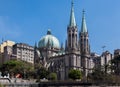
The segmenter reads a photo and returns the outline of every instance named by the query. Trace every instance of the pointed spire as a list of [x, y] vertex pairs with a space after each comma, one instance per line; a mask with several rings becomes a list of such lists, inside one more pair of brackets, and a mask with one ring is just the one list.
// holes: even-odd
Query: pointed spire
[[61, 50], [64, 50], [64, 46], [62, 42], [61, 45]]
[[81, 29], [81, 33], [87, 32], [87, 29], [85, 17], [85, 11], [83, 9], [82, 21]]
[[37, 43], [35, 42], [34, 48], [37, 48]]
[[74, 0], [72, 0], [71, 5], [72, 7], [71, 8], [70, 21], [69, 26], [74, 27], [72, 26], [76, 26], [76, 24], [74, 12]]

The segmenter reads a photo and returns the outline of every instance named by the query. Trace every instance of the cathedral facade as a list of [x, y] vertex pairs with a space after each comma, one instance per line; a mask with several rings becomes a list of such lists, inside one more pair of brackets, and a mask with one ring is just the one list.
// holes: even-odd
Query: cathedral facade
[[[63, 80], [68, 79], [68, 73], [70, 69], [76, 69], [81, 70], [84, 76], [87, 76], [88, 73], [90, 68], [89, 67], [90, 54], [90, 50], [89, 37], [86, 24], [85, 15], [84, 10], [82, 16], [81, 31], [78, 31], [78, 29], [75, 18], [74, 9], [74, 5], [72, 1], [71, 6], [70, 19], [69, 24], [67, 28], [67, 39], [65, 43], [65, 48], [62, 44], [61, 47], [59, 41], [55, 36], [53, 36], [50, 30], [47, 31], [47, 35], [43, 36], [40, 40], [38, 44], [38, 51], [36, 52], [38, 55], [38, 59], [39, 57], [44, 67], [46, 67], [50, 72], [54, 72], [57, 73], [58, 77], [58, 79]], [[38, 61], [36, 57], [35, 61]]]

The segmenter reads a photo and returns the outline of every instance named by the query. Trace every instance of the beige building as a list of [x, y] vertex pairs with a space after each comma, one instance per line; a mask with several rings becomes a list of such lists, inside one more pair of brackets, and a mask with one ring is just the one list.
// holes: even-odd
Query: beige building
[[1, 55], [0, 60], [1, 65], [4, 61], [3, 52], [4, 54], [4, 47], [8, 46], [11, 47], [15, 44], [15, 42], [9, 40], [2, 42], [0, 45], [0, 57]]
[[3, 59], [3, 63], [4, 63], [12, 59], [12, 46], [5, 46], [4, 48]]
[[15, 43], [15, 42], [8, 40], [3, 42], [0, 44], [0, 53], [3, 53], [4, 51], [4, 47], [7, 46], [11, 46], [12, 47]]
[[25, 61], [30, 63], [34, 63], [34, 47], [27, 45], [29, 44], [21, 43], [17, 43], [15, 44], [12, 46], [13, 45], [9, 46], [5, 46], [3, 50], [5, 51], [2, 53], [1, 52], [2, 56], [2, 63], [4, 63], [12, 59], [20, 60]]

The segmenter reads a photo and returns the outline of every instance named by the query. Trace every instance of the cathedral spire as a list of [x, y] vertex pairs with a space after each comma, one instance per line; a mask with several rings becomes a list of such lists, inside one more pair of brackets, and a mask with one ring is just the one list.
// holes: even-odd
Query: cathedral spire
[[76, 24], [74, 12], [74, 0], [72, 0], [71, 5], [71, 10], [70, 19], [69, 26], [74, 27], [72, 26], [76, 26]]
[[77, 52], [78, 39], [77, 35], [78, 37], [78, 30], [76, 24], [74, 12], [74, 8], [73, 3], [74, 5], [73, 0], [72, 1], [71, 6], [72, 4], [71, 8], [70, 21], [69, 26], [67, 28], [67, 36], [68, 34], [67, 43], [67, 51], [70, 52]]
[[85, 17], [85, 11], [83, 10], [82, 22], [81, 29], [81, 33], [83, 33], [87, 32], [87, 29]]
[[37, 48], [37, 43], [35, 42], [34, 48]]

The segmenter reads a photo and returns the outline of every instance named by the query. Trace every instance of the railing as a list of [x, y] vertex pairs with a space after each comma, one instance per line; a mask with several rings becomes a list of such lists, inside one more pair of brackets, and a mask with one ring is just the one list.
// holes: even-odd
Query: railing
[[39, 86], [36, 82], [36, 84], [24, 83], [17, 83], [13, 84], [3, 84], [3, 87], [39, 87]]
[[119, 84], [115, 85], [117, 84], [114, 84], [110, 83], [112, 84], [100, 83], [85, 83], [78, 81], [49, 81], [45, 82], [33, 83], [15, 83], [3, 84], [3, 87], [120, 87], [119, 85], [120, 85], [120, 84]]

